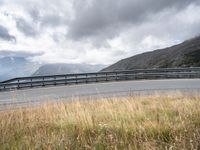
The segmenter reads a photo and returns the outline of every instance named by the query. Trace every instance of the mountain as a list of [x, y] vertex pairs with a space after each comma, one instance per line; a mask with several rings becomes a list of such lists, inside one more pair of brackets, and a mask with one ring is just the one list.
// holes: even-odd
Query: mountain
[[196, 37], [196, 38], [191, 39], [184, 42], [180, 44], [170, 47], [163, 49], [161, 49], [137, 55], [134, 56], [120, 61], [100, 71], [107, 71], [128, 70], [136, 69], [157, 68], [163, 68], [184, 67], [200, 67], [200, 37]]
[[39, 66], [39, 64], [35, 63], [32, 62], [23, 57], [13, 57], [8, 56], [4, 57], [1, 57], [0, 60], [0, 81], [6, 80], [11, 78], [25, 76], [30, 76]]
[[57, 64], [47, 64], [40, 67], [33, 75], [34, 76], [52, 75], [66, 74], [75, 73], [80, 73], [95, 72], [99, 71], [106, 66], [102, 65], [97, 65], [81, 64], [69, 64], [59, 63]]

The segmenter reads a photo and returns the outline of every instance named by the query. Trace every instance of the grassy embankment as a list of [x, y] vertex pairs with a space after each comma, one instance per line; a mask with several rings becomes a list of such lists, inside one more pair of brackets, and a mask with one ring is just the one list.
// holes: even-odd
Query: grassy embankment
[[92, 101], [79, 101], [64, 103], [51, 103], [45, 104], [39, 107], [0, 112], [0, 149], [200, 149], [200, 96], [184, 96], [177, 93], [176, 96], [163, 96], [159, 95], [149, 96], [144, 96], [117, 98], [103, 99]]

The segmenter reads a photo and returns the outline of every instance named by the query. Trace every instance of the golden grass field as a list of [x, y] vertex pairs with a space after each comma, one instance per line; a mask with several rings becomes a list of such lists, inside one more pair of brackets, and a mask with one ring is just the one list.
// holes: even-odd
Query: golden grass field
[[9, 149], [72, 149], [120, 149], [200, 149], [200, 97], [196, 95], [191, 96], [178, 93], [171, 95], [166, 95], [156, 94], [149, 96], [132, 96], [113, 98], [104, 98], [97, 100], [81, 100], [73, 99], [75, 101], [54, 103], [47, 103], [31, 108], [30, 107], [0, 112], [0, 150]]

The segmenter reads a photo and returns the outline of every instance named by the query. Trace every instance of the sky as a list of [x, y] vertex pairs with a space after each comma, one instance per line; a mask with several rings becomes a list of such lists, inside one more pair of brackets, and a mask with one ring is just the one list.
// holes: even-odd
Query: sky
[[0, 0], [0, 57], [13, 54], [16, 56], [24, 56], [36, 62], [47, 63], [77, 63], [100, 64], [111, 64], [121, 59], [145, 52], [170, 46], [183, 42], [183, 41], [200, 35], [200, 0]]

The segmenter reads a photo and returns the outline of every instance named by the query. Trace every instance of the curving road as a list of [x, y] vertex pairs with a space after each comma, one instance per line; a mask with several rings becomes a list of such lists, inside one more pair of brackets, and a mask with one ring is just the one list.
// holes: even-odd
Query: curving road
[[127, 95], [131, 93], [138, 94], [150, 94], [155, 91], [170, 91], [179, 90], [189, 92], [195, 92], [193, 91], [200, 93], [200, 79], [175, 79], [171, 80], [146, 80], [136, 81], [116, 82], [102, 83], [90, 84], [76, 85], [66, 86], [62, 86], [43, 88], [37, 88], [33, 89], [21, 90], [9, 92], [1, 92], [0, 95], [0, 109], [3, 109], [8, 106], [17, 106], [17, 105], [21, 106], [25, 104], [32, 104], [40, 102], [54, 100], [58, 100], [63, 98], [68, 99], [75, 97], [86, 96], [120, 96]]

